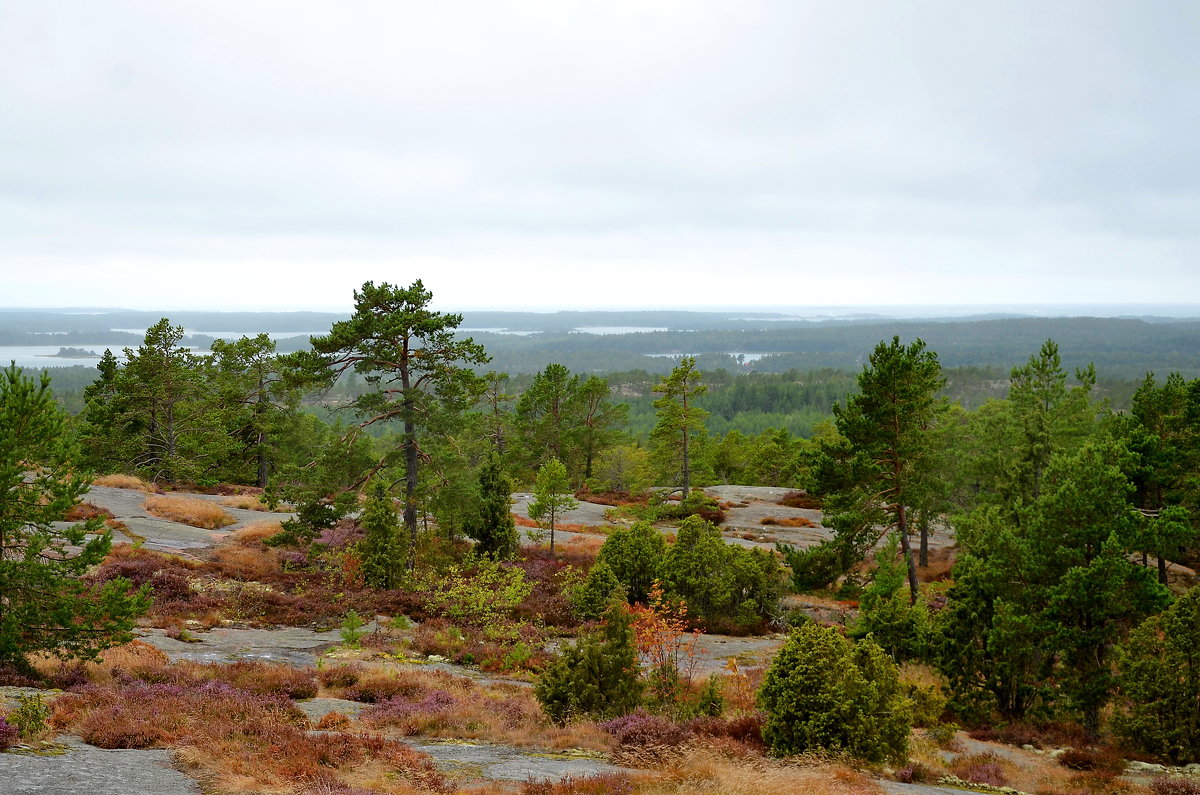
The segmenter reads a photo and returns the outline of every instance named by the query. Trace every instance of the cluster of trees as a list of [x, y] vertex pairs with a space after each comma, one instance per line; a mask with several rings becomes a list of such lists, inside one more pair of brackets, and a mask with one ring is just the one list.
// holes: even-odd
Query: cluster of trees
[[775, 556], [765, 551], [726, 544], [718, 528], [696, 515], [682, 521], [674, 543], [668, 545], [660, 532], [645, 521], [612, 531], [605, 541], [586, 580], [581, 583], [574, 596], [574, 609], [584, 618], [596, 618], [617, 588], [630, 603], [646, 603], [656, 583], [667, 598], [682, 601], [691, 619], [713, 631], [728, 630], [743, 632], [760, 628], [773, 618], [784, 588], [783, 570]]
[[208, 357], [180, 345], [185, 331], [164, 318], [147, 330], [143, 343], [136, 349], [126, 348], [122, 363], [107, 349], [98, 365], [99, 376], [85, 391], [85, 406], [79, 426], [79, 437], [87, 454], [86, 463], [98, 471], [133, 471], [155, 481], [236, 482], [265, 486], [272, 471], [280, 466], [289, 452], [300, 457], [309, 450], [295, 450], [296, 443], [315, 428], [298, 411], [301, 389], [286, 378], [272, 340], [265, 334], [232, 342], [216, 340]]
[[[863, 599], [859, 634], [873, 634], [896, 658], [921, 657], [937, 665], [948, 679], [955, 707], [964, 717], [1014, 720], [1036, 715], [1077, 716], [1090, 731], [1098, 730], [1102, 712], [1118, 690], [1116, 659], [1131, 630], [1170, 604], [1169, 564], [1195, 553], [1199, 480], [1200, 383], [1173, 375], [1161, 386], [1149, 375], [1135, 397], [1133, 412], [1120, 415], [1090, 396], [1096, 377], [1092, 367], [1078, 369], [1071, 384], [1053, 340], [1011, 373], [1009, 395], [968, 413], [938, 397], [943, 380], [937, 358], [920, 340], [905, 346], [895, 339], [878, 345], [859, 378], [859, 392], [835, 410], [836, 434], [819, 443], [813, 467], [815, 484], [826, 492], [826, 524], [836, 531], [831, 541], [805, 551], [786, 549], [797, 587], [827, 584], [852, 570], [885, 532], [894, 532], [895, 545], [880, 554], [880, 566]], [[934, 604], [917, 584], [917, 567], [925, 564], [927, 528], [949, 520], [959, 545], [950, 585]], [[911, 549], [909, 536], [920, 534], [920, 550]], [[1188, 642], [1200, 640], [1194, 627]]]

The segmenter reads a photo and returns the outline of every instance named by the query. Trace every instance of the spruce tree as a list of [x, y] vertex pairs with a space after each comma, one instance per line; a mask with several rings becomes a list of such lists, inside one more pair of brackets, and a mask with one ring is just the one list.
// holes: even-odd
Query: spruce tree
[[479, 473], [480, 504], [477, 515], [467, 522], [466, 533], [476, 541], [476, 551], [498, 560], [510, 559], [517, 554], [519, 539], [511, 509], [511, 483], [504, 473], [499, 458], [493, 454]]
[[361, 516], [360, 522], [367, 535], [361, 543], [362, 557], [362, 569], [365, 582], [372, 587], [387, 589], [398, 587], [404, 571], [407, 545], [401, 533], [395, 503], [386, 486], [381, 480], [376, 480], [372, 487]]
[[129, 581], [119, 578], [94, 586], [79, 578], [105, 558], [111, 546], [111, 537], [100, 517], [78, 524], [63, 525], [64, 516], [88, 489], [87, 481], [76, 467], [77, 450], [68, 438], [67, 419], [51, 394], [50, 379], [45, 373], [37, 384], [18, 368], [13, 365], [0, 372], [0, 662], [26, 667], [25, 654], [44, 651], [63, 657], [91, 658], [104, 649], [130, 641], [135, 618], [150, 606], [149, 589], [131, 592]]

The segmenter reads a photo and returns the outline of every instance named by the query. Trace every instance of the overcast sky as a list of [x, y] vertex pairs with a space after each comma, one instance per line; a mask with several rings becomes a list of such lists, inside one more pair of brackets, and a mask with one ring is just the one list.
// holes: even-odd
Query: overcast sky
[[422, 277], [440, 308], [510, 308], [1200, 302], [1200, 2], [1114, 2], [702, 0], [358, 1], [0, 0], [0, 306], [119, 306], [137, 308], [350, 308], [353, 289], [368, 280], [405, 284]]

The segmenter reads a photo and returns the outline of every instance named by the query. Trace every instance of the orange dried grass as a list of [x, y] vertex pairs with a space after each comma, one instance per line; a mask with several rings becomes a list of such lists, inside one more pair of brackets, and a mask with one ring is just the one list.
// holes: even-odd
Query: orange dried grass
[[281, 523], [277, 521], [263, 520], [250, 523], [233, 532], [232, 539], [239, 544], [253, 544], [258, 543], [282, 531]]
[[154, 491], [153, 487], [147, 482], [139, 477], [123, 474], [111, 474], [96, 478], [92, 481], [92, 485], [96, 486], [116, 488], [136, 490], [146, 492], [150, 492]]
[[185, 497], [156, 495], [146, 498], [144, 505], [147, 512], [157, 517], [204, 529], [214, 530], [236, 523], [235, 519], [218, 505], [206, 500]]

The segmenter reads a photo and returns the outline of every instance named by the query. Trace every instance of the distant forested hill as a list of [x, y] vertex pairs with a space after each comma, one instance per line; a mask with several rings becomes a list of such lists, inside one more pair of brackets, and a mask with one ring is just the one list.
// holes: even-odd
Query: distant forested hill
[[[642, 374], [623, 385], [615, 378], [633, 403], [649, 400], [648, 387], [676, 364], [679, 355], [697, 355], [699, 368], [713, 374], [714, 423], [731, 422], [752, 403], [765, 416], [795, 428], [808, 426], [851, 380], [842, 376], [858, 372], [876, 343], [898, 334], [903, 341], [922, 337], [948, 371], [947, 395], [971, 407], [1006, 392], [1008, 370], [1025, 362], [1047, 338], [1057, 341], [1068, 373], [1091, 362], [1097, 367], [1099, 393], [1119, 408], [1127, 406], [1135, 384], [1149, 371], [1163, 377], [1174, 370], [1187, 378], [1200, 377], [1200, 321], [1163, 318], [1027, 317], [987, 317], [944, 319], [888, 319], [875, 317], [813, 321], [777, 314], [637, 310], [617, 312], [466, 312], [462, 326], [493, 357], [486, 369], [511, 373], [517, 380], [555, 361], [578, 373]], [[164, 315], [193, 332], [183, 342], [207, 351], [217, 331], [223, 335], [266, 332], [278, 335], [280, 352], [307, 347], [307, 332], [323, 332], [344, 315], [313, 312], [155, 312], [120, 310], [0, 310], [0, 346], [86, 344], [137, 347], [145, 329]], [[93, 367], [52, 368], [56, 390], [72, 410], [81, 405], [78, 395], [95, 374]], [[732, 374], [760, 373], [777, 376], [732, 387], [716, 372]], [[643, 407], [632, 405], [634, 425]], [[600, 329], [610, 333], [583, 333], [578, 329]]]

